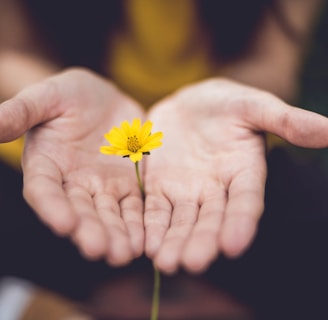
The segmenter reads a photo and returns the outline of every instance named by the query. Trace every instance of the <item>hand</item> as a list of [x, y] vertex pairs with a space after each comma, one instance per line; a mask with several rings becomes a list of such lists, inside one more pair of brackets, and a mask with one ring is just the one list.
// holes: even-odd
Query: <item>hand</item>
[[28, 202], [43, 221], [59, 234], [70, 236], [84, 254], [90, 258], [105, 257], [110, 264], [117, 265], [125, 264], [143, 252], [144, 239], [143, 216], [143, 205], [133, 167], [129, 161], [103, 155], [99, 151], [100, 146], [106, 144], [103, 134], [124, 120], [131, 120], [136, 117], [142, 117], [141, 108], [109, 82], [87, 71], [78, 69], [65, 72], [23, 90], [14, 98], [2, 104], [0, 108], [0, 142], [10, 141], [23, 134], [28, 130], [22, 164], [24, 175], [24, 195]]
[[242, 254], [250, 244], [256, 233], [258, 223], [264, 208], [264, 195], [266, 171], [264, 131], [271, 132], [299, 146], [318, 148], [328, 146], [328, 120], [322, 116], [290, 106], [269, 93], [222, 79], [212, 79], [183, 89], [153, 107], [149, 117], [154, 123], [154, 130], [164, 132], [163, 146], [147, 158], [145, 165], [145, 186], [146, 190], [145, 219], [146, 238], [145, 243], [146, 254], [153, 258], [155, 264], [162, 272], [172, 273], [181, 265], [191, 272], [198, 272], [205, 270], [221, 251], [232, 258]]

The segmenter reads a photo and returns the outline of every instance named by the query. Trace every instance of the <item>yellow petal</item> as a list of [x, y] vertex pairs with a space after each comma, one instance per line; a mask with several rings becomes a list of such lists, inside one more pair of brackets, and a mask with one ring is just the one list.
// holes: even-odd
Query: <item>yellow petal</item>
[[136, 163], [136, 162], [141, 160], [143, 155], [142, 152], [138, 152], [136, 153], [132, 153], [130, 154], [130, 158], [132, 162]]
[[126, 139], [127, 137], [127, 136], [123, 130], [124, 129], [115, 127], [108, 133], [111, 137], [111, 135], [114, 135], [123, 139]]
[[117, 153], [118, 149], [111, 146], [101, 146], [100, 148], [100, 152], [104, 154], [115, 154]]
[[127, 142], [127, 138], [123, 139], [120, 136], [107, 134], [105, 137], [108, 142], [112, 145], [118, 148], [126, 148]]
[[104, 134], [105, 139], [110, 143], [112, 143], [113, 138], [114, 139], [116, 140], [121, 139], [122, 141], [126, 141], [127, 138], [123, 131], [123, 130], [120, 129], [116, 127], [113, 127], [109, 132]]
[[157, 132], [153, 134], [147, 137], [148, 138], [144, 141], [144, 145], [150, 143], [148, 142], [156, 141], [160, 141], [163, 137], [163, 133], [161, 132]]
[[162, 139], [163, 137], [163, 133], [161, 132], [157, 132], [155, 133], [150, 136], [152, 140], [153, 139]]
[[162, 144], [161, 140], [163, 136], [162, 132], [158, 132], [152, 135], [147, 138], [144, 144], [140, 150], [140, 151], [145, 152], [152, 150], [152, 149], [160, 147]]
[[124, 133], [127, 137], [131, 136], [131, 126], [129, 122], [125, 120], [126, 121], [121, 122], [121, 128]]
[[121, 149], [117, 151], [116, 154], [120, 156], [126, 156], [132, 154], [132, 152], [130, 150], [126, 149]]
[[159, 147], [163, 144], [162, 143], [161, 141], [156, 141], [158, 142], [150, 142], [141, 148], [139, 151], [144, 152], [149, 152], [149, 151]]
[[144, 124], [141, 129], [140, 136], [140, 144], [143, 145], [145, 141], [149, 136], [151, 132], [152, 126], [152, 122], [149, 120], [147, 120]]
[[139, 118], [135, 118], [132, 123], [131, 129], [131, 133], [132, 135], [136, 135], [138, 137], [140, 133], [141, 124], [141, 120]]

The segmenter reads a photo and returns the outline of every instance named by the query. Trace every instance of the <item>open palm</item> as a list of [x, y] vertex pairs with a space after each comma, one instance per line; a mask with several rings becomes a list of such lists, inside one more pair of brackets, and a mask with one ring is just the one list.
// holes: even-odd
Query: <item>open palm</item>
[[323, 147], [328, 145], [328, 120], [322, 116], [289, 106], [271, 94], [226, 80], [214, 79], [202, 82], [183, 89], [155, 106], [149, 116], [156, 123], [156, 128], [164, 133], [163, 146], [147, 159], [145, 170], [146, 197], [145, 216], [146, 240], [146, 253], [153, 258], [157, 267], [164, 272], [173, 272], [181, 265], [191, 271], [198, 272], [204, 270], [221, 251], [231, 257], [238, 256], [249, 246], [255, 234], [259, 220], [264, 208], [264, 194], [266, 174], [266, 155], [263, 131], [272, 132], [295, 144], [307, 147]]
[[[28, 202], [44, 222], [59, 234], [70, 236], [84, 254], [90, 258], [105, 257], [112, 265], [123, 265], [143, 252], [144, 237], [142, 212], [143, 206], [133, 167], [130, 162], [100, 154], [99, 149], [105, 142], [103, 135], [113, 126], [123, 120], [130, 120], [136, 117], [142, 117], [142, 112], [139, 106], [107, 81], [85, 70], [70, 70], [24, 90], [16, 97], [3, 105], [2, 113], [7, 112], [8, 125], [17, 126], [16, 136], [31, 128], [26, 136], [26, 143], [22, 163], [24, 175], [24, 195]], [[19, 113], [19, 119], [13, 119]], [[15, 110], [15, 114], [10, 111]]]

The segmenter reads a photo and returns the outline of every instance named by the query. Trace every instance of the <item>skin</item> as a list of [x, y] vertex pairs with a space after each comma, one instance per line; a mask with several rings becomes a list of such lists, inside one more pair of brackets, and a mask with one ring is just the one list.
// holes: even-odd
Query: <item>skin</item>
[[[153, 259], [158, 269], [166, 273], [174, 273], [180, 265], [190, 272], [202, 272], [221, 252], [233, 258], [245, 251], [253, 239], [262, 212], [266, 173], [264, 131], [272, 132], [294, 144], [305, 147], [319, 148], [328, 146], [328, 118], [290, 106], [271, 94], [245, 85], [219, 78], [209, 80], [183, 88], [151, 108], [150, 114], [145, 115], [137, 103], [117, 89], [114, 85], [89, 71], [81, 69], [72, 69], [24, 89], [16, 96], [0, 105], [0, 142], [10, 141], [27, 132], [22, 165], [24, 176], [24, 197], [43, 221], [59, 235], [70, 237], [85, 256], [91, 259], [104, 258], [113, 266], [124, 265], [144, 252]], [[132, 162], [127, 159], [104, 155], [99, 152], [99, 146], [105, 143], [103, 134], [123, 120], [131, 120], [136, 117], [148, 118], [154, 122], [153, 133], [159, 130], [164, 133], [163, 146], [144, 159], [142, 170], [146, 191], [146, 199], [144, 209]]]
[[221, 252], [230, 257], [240, 256], [249, 246], [256, 233], [259, 221], [264, 208], [264, 197], [266, 174], [266, 154], [264, 132], [271, 132], [298, 146], [315, 148], [326, 147], [328, 143], [328, 118], [290, 106], [272, 94], [225, 79], [211, 79], [185, 88], [156, 105], [149, 115], [159, 129], [165, 133], [163, 146], [148, 158], [145, 167], [146, 197], [145, 216], [146, 240], [145, 250], [162, 272], [174, 273], [180, 265], [191, 272], [202, 272]]
[[[124, 265], [145, 252], [162, 272], [173, 273], [181, 266], [191, 272], [202, 272], [221, 253], [231, 257], [238, 257], [250, 246], [262, 214], [266, 172], [265, 132], [271, 132], [298, 146], [313, 148], [328, 147], [328, 120], [321, 116], [288, 105], [276, 96], [290, 102], [297, 91], [298, 71], [307, 48], [316, 14], [320, 6], [321, 0], [303, 1], [283, 0], [280, 4], [293, 29], [305, 40], [301, 45], [291, 41], [271, 14], [267, 13], [249, 54], [227, 66], [218, 65], [218, 74], [238, 82], [215, 78], [187, 86], [156, 104], [146, 115], [139, 105], [110, 82], [85, 69], [71, 69], [50, 77], [63, 68], [45, 49], [40, 47], [41, 41], [29, 26], [29, 22], [18, 2], [4, 1], [5, 10], [0, 10], [1, 39], [0, 48], [0, 101], [8, 100], [0, 105], [0, 142], [12, 141], [26, 132], [26, 142], [22, 164], [24, 180], [24, 196], [39, 217], [57, 234], [70, 237], [85, 256], [90, 259], [105, 258], [112, 266]], [[99, 146], [105, 144], [103, 134], [123, 120], [131, 120], [136, 117], [154, 121], [153, 133], [158, 130], [164, 133], [163, 146], [144, 158], [141, 165], [146, 191], [146, 200], [143, 204], [132, 164], [129, 160], [100, 154]], [[8, 21], [17, 34], [8, 33]]]
[[77, 69], [62, 73], [38, 84], [28, 87], [14, 98], [2, 104], [0, 113], [1, 141], [10, 141], [30, 129], [26, 137], [26, 144], [22, 161], [24, 176], [24, 196], [41, 219], [59, 235], [67, 235], [74, 241], [84, 255], [89, 258], [104, 257], [111, 265], [123, 265], [142, 253], [144, 240], [142, 213], [143, 206], [133, 166], [127, 160], [101, 155], [98, 148], [105, 143], [104, 134], [113, 126], [123, 120], [142, 116], [141, 108], [113, 85], [90, 72]]

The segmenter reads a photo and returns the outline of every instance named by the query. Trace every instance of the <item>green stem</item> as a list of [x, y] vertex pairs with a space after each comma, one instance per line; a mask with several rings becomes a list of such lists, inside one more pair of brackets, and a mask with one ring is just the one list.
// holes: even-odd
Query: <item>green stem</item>
[[[159, 304], [161, 279], [159, 271], [154, 267], [154, 281], [153, 298], [151, 310], [151, 320], [157, 320], [158, 316]], [[140, 177], [139, 166], [139, 162], [138, 160], [135, 164], [136, 168], [136, 172], [139, 186], [142, 196], [143, 199], [145, 199], [145, 190], [142, 182]]]
[[[151, 316], [151, 320], [157, 320], [158, 318], [159, 309], [160, 297], [160, 272], [154, 267], [154, 283], [153, 292], [152, 305]], [[143, 199], [145, 199], [145, 194], [144, 187], [142, 181], [140, 177], [139, 167], [139, 163], [138, 160], [135, 164], [136, 173], [139, 187], [142, 194]]]
[[144, 187], [142, 181], [140, 177], [139, 168], [139, 161], [137, 161], [136, 163], [135, 161], [135, 166], [137, 178], [140, 190], [142, 194], [143, 199], [145, 198], [145, 194]]
[[158, 318], [159, 309], [160, 293], [160, 273], [154, 266], [154, 281], [153, 296], [152, 305], [151, 316], [151, 320], [157, 320]]

